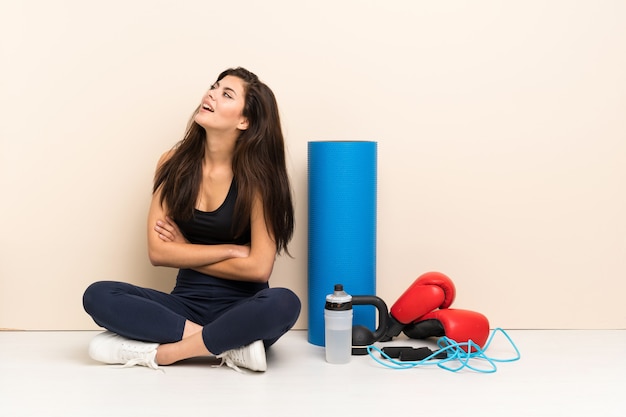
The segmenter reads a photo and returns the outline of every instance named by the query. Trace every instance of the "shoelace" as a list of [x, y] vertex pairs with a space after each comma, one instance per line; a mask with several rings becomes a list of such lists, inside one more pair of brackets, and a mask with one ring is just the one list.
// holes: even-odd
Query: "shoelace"
[[148, 357], [155, 351], [138, 348], [134, 345], [122, 344], [122, 351], [121, 355], [123, 359], [130, 358], [123, 364], [122, 368], [132, 367], [137, 365], [144, 366], [148, 367], [155, 370], [161, 370], [154, 360], [154, 353], [153, 357]]
[[144, 358], [134, 358], [136, 359], [131, 359], [124, 364], [123, 363], [122, 368], [132, 367], [137, 365], [144, 366], [148, 367], [155, 370], [159, 370], [163, 371], [154, 361], [148, 360]]
[[233, 350], [222, 353], [216, 357], [221, 360], [221, 363], [215, 367], [219, 367], [225, 364], [225, 365], [234, 370], [240, 373], [245, 373], [245, 371], [238, 367], [234, 361], [243, 362], [242, 354], [241, 350]]

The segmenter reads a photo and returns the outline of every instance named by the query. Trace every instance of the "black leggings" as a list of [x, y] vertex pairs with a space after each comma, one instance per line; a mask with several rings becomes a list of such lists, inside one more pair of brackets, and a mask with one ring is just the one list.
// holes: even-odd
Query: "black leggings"
[[88, 287], [83, 296], [83, 303], [85, 310], [99, 326], [130, 339], [160, 343], [171, 343], [181, 340], [186, 319], [203, 326], [202, 335], [205, 346], [213, 354], [217, 355], [227, 350], [243, 346], [262, 339], [266, 347], [272, 345], [295, 324], [301, 309], [300, 299], [290, 290], [285, 288], [271, 288], [267, 285], [220, 279], [187, 269], [179, 271], [176, 286], [170, 294], [121, 282], [109, 281], [96, 282]]

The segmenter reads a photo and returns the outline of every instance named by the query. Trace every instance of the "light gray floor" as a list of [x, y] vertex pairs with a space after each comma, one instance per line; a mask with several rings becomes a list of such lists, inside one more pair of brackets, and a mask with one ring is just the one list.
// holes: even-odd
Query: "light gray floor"
[[[434, 367], [394, 370], [384, 368], [368, 356], [356, 357], [348, 365], [330, 365], [325, 362], [323, 348], [308, 344], [306, 331], [290, 331], [268, 352], [268, 371], [260, 374], [240, 374], [226, 367], [212, 368], [207, 360], [192, 360], [165, 368], [163, 372], [140, 367], [122, 369], [93, 362], [87, 355], [87, 345], [96, 332], [0, 332], [0, 416], [101, 416], [112, 417], [135, 416], [364, 416], [611, 416], [626, 416], [626, 331], [518, 331], [508, 332], [522, 353], [518, 362], [498, 364], [496, 373], [483, 374], [466, 370], [454, 373]], [[492, 357], [511, 357], [513, 352], [505, 338], [496, 337], [486, 354]], [[396, 339], [389, 344], [424, 346], [425, 342]]]

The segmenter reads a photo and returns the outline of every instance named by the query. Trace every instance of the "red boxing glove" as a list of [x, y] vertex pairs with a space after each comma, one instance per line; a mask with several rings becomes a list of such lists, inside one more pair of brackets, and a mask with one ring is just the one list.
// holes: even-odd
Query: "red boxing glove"
[[449, 307], [455, 299], [455, 287], [450, 278], [443, 274], [438, 272], [427, 272], [418, 277], [415, 281], [398, 299], [390, 309], [390, 314], [394, 319], [403, 324], [411, 323], [427, 313], [439, 308], [444, 309]]
[[427, 272], [418, 277], [413, 283], [398, 299], [390, 309], [390, 318], [388, 327], [382, 341], [387, 341], [398, 335], [402, 330], [404, 326], [416, 320], [425, 314], [439, 308], [446, 308], [451, 305], [455, 297], [455, 287], [450, 278], [443, 274], [438, 272]]
[[404, 327], [403, 331], [409, 338], [418, 339], [424, 339], [430, 337], [438, 337], [445, 336], [459, 343], [465, 343], [471, 340], [476, 344], [482, 348], [486, 343], [489, 333], [489, 323], [487, 318], [480, 313], [468, 310], [456, 309], [445, 309], [430, 312], [421, 317], [415, 322]]

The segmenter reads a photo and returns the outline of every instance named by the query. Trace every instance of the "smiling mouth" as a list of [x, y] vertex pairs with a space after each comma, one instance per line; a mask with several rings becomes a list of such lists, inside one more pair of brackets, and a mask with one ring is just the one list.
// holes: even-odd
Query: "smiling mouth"
[[214, 112], [214, 110], [209, 104], [203, 103], [202, 105], [202, 109], [206, 110], [210, 112]]

